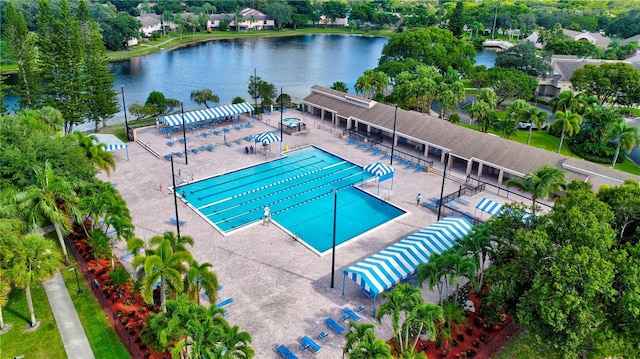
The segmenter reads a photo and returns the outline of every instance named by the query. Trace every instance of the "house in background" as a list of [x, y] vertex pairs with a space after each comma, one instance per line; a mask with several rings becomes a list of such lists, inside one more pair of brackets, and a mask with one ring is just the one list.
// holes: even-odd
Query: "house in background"
[[240, 14], [242, 21], [237, 22], [236, 15], [235, 13], [220, 14], [214, 14], [210, 16], [210, 20], [207, 21], [206, 29], [209, 31], [220, 28], [221, 21], [229, 21], [229, 29], [240, 31], [265, 30], [273, 30], [275, 27], [275, 21], [265, 14], [257, 10], [250, 8], [244, 8]]
[[553, 55], [551, 61], [551, 65], [553, 69], [553, 73], [544, 78], [538, 78], [538, 86], [536, 90], [536, 95], [544, 97], [556, 97], [560, 92], [572, 89], [570, 79], [573, 73], [578, 69], [583, 67], [588, 64], [598, 66], [607, 63], [627, 62], [640, 71], [640, 62], [633, 62], [628, 60], [624, 61], [613, 60], [591, 59], [579, 58], [575, 56], [561, 55]]
[[327, 26], [336, 26], [334, 27], [344, 26], [344, 27], [348, 26], [348, 18], [337, 18], [333, 20], [330, 18], [325, 17], [327, 16], [322, 15], [319, 20], [318, 22], [320, 25]]
[[599, 33], [595, 33], [583, 32], [565, 29], [562, 29], [563, 33], [571, 39], [575, 41], [587, 41], [592, 44], [593, 44], [599, 48], [604, 50], [608, 47], [612, 40], [610, 38], [606, 37]]

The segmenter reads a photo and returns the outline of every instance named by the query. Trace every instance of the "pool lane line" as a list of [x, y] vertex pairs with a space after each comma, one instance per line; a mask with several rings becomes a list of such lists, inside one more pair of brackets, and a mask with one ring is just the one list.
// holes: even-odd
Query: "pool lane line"
[[[213, 213], [223, 212], [251, 202], [293, 189], [300, 186], [320, 180], [327, 177], [339, 174], [343, 172], [351, 170], [358, 167], [356, 164], [351, 166], [337, 171], [331, 172], [304, 182], [300, 182], [292, 186], [286, 187], [274, 192], [267, 193], [263, 196], [257, 197], [248, 201], [241, 202], [233, 206], [231, 206], [215, 212]], [[318, 173], [329, 168], [330, 167], [325, 167], [292, 177], [287, 180], [278, 181], [265, 186], [259, 187], [252, 190], [241, 193], [203, 206], [197, 207], [198, 210], [205, 209], [214, 205], [219, 204], [254, 193], [265, 190], [265, 189], [280, 185], [292, 180], [296, 180], [302, 177], [311, 175], [315, 173]], [[361, 172], [357, 173], [361, 175]], [[336, 167], [332, 165], [331, 167]]]
[[[240, 177], [245, 179], [250, 178], [257, 175], [261, 175], [267, 172], [274, 170], [282, 170], [282, 167], [293, 165], [297, 163], [311, 159], [315, 158], [317, 156], [313, 155], [308, 157], [302, 158], [295, 161], [287, 162], [280, 166], [276, 167], [272, 167], [259, 172], [253, 173], [247, 176], [242, 176], [237, 178], [233, 178], [223, 182], [219, 182], [214, 185], [190, 191], [191, 195], [196, 193], [210, 188], [237, 181]], [[311, 163], [314, 164], [322, 162], [325, 162], [325, 160], [319, 159], [318, 161]], [[235, 171], [240, 172], [248, 168]], [[303, 168], [309, 165], [302, 166], [297, 168]], [[251, 166], [254, 167], [261, 165]], [[230, 173], [224, 174], [229, 175]]]
[[[276, 181], [263, 186], [254, 188], [251, 190], [242, 192], [234, 195], [203, 206], [197, 207], [199, 209], [206, 208], [212, 205], [219, 204], [224, 202], [230, 200], [246, 195], [269, 188], [278, 185], [310, 175], [340, 165], [342, 165], [349, 162], [348, 161], [344, 161], [339, 163], [333, 164], [313, 170], [305, 172], [295, 176], [286, 178], [282, 180]], [[227, 190], [206, 195], [206, 196], [196, 198], [200, 201], [206, 198], [216, 195], [223, 192], [227, 192], [231, 189], [227, 189]], [[244, 185], [235, 187], [238, 188], [246, 185], [245, 183]]]
[[[291, 199], [301, 195], [307, 193], [317, 190], [318, 188], [325, 187], [332, 184], [343, 181], [349, 178], [361, 174], [359, 173], [355, 173], [348, 176], [340, 178], [330, 182], [323, 183], [322, 185], [310, 188], [302, 192], [297, 193], [290, 196], [285, 197], [275, 201], [269, 202], [270, 208], [274, 204], [280, 203]], [[213, 222], [216, 223], [225, 223], [235, 219], [246, 215], [252, 212], [262, 209], [262, 206], [260, 206], [244, 212], [229, 217], [225, 217], [220, 220]], [[237, 205], [220, 211], [205, 215], [208, 218], [217, 214], [239, 207], [241, 205]], [[352, 187], [358, 183], [359, 179], [357, 179], [349, 185], [338, 187], [341, 188]], [[299, 205], [299, 203], [286, 207], [287, 208], [293, 208]], [[249, 202], [242, 202], [245, 203], [250, 203], [259, 199], [255, 199]], [[318, 197], [319, 196], [313, 197], [311, 199]], [[327, 192], [328, 195], [331, 192]], [[306, 200], [302, 202], [309, 201]], [[283, 210], [278, 210], [279, 212]]]

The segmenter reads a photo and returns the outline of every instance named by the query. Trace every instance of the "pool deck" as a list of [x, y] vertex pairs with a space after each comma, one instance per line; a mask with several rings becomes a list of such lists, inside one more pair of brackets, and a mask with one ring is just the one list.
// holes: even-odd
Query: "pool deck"
[[[331, 289], [332, 255], [318, 256], [274, 225], [254, 224], [224, 237], [184, 203], [178, 202], [179, 220], [187, 223], [180, 227], [180, 234], [190, 236], [196, 241], [191, 251], [196, 261], [212, 263], [220, 284], [219, 302], [232, 297], [234, 303], [226, 307], [228, 322], [251, 334], [257, 358], [275, 358], [279, 355], [272, 349], [284, 343], [300, 358], [312, 358], [311, 351], [301, 351], [297, 338], [307, 334], [323, 347], [315, 356], [321, 358], [339, 358], [346, 338], [330, 330], [323, 321], [329, 316], [339, 321], [343, 307], [367, 307], [361, 316], [365, 322], [376, 322], [371, 316], [372, 299], [361, 293], [359, 286], [350, 280], [346, 281], [344, 297], [342, 271], [349, 266], [383, 249], [414, 232], [436, 222], [437, 214], [425, 207], [416, 205], [416, 194], [421, 193], [423, 201], [440, 196], [442, 177], [432, 173], [418, 172], [397, 165], [393, 191], [390, 190], [391, 180], [380, 183], [380, 196], [410, 213], [388, 223], [339, 248], [335, 254], [335, 286]], [[166, 190], [172, 183], [170, 162], [162, 157], [158, 159], [137, 143], [129, 143], [130, 161], [126, 161], [124, 151], [113, 152], [118, 168], [108, 177], [102, 172], [98, 177], [113, 183], [126, 201], [132, 215], [136, 235], [147, 242], [153, 236], [177, 229], [168, 220], [175, 217], [173, 197]], [[263, 122], [254, 121], [254, 128], [233, 129], [226, 134], [228, 142], [242, 138], [242, 144], [223, 145], [223, 135], [202, 137], [191, 134], [188, 147], [219, 143], [214, 152], [189, 153], [187, 166], [184, 158], [175, 158], [176, 184], [189, 177], [196, 180], [265, 161], [265, 154], [246, 155], [243, 147], [251, 145], [243, 137], [270, 130], [280, 119], [280, 113], [264, 116]], [[374, 156], [338, 137], [335, 131], [330, 132], [328, 127], [320, 128], [318, 118], [289, 109], [283, 117], [300, 117], [307, 125], [307, 134], [284, 135], [283, 147], [295, 148], [313, 144], [362, 166], [380, 160], [380, 155]], [[140, 140], [162, 155], [185, 148], [178, 142], [171, 148], [166, 143], [168, 139], [154, 129], [145, 129], [138, 134]], [[475, 206], [484, 196], [503, 203], [509, 201], [491, 192], [484, 192], [467, 198], [469, 205], [456, 203], [462, 210], [474, 213]], [[392, 331], [389, 319], [385, 317], [376, 329], [378, 337], [389, 339]], [[429, 291], [425, 283], [423, 293], [426, 300], [437, 302], [437, 292]], [[459, 183], [446, 180], [444, 194], [458, 190]], [[275, 142], [268, 159], [277, 159], [280, 145]], [[377, 193], [377, 183], [369, 182], [363, 188], [373, 194]], [[126, 252], [124, 243], [117, 243], [115, 253], [120, 257]], [[464, 173], [454, 167], [450, 174], [464, 180]], [[321, 331], [331, 333], [327, 338], [317, 339]], [[121, 261], [130, 267], [130, 257]], [[441, 169], [443, 165], [435, 161], [434, 167]]]

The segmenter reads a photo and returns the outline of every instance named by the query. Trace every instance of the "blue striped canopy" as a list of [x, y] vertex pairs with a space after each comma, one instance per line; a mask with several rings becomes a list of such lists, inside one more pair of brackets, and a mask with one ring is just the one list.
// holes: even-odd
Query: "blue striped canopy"
[[255, 136], [255, 142], [258, 143], [267, 143], [267, 144], [280, 141], [280, 139], [278, 136], [271, 132], [266, 132]]
[[476, 210], [477, 209], [495, 216], [499, 214], [502, 210], [502, 204], [496, 201], [487, 198], [483, 198], [476, 206]]
[[[407, 237], [385, 249], [344, 270], [344, 277], [348, 277], [361, 286], [362, 291], [374, 298], [373, 315], [375, 314], [375, 301], [377, 295], [392, 288], [398, 283], [406, 279], [417, 272], [417, 267], [421, 264], [427, 263], [432, 253], [440, 254], [453, 246], [460, 239], [469, 233], [472, 227], [468, 220], [462, 217], [450, 216]], [[344, 294], [344, 282], [343, 284], [343, 296]]]
[[[206, 121], [225, 117], [254, 111], [253, 107], [249, 104], [245, 102], [236, 104], [219, 106], [217, 107], [194, 111], [186, 112], [184, 114], [184, 123], [188, 124], [196, 122]], [[183, 125], [183, 113], [176, 114], [170, 115], [159, 118], [159, 122], [165, 124], [170, 127]]]
[[394, 172], [394, 168], [388, 165], [380, 163], [381, 162], [376, 162], [365, 166], [363, 170], [368, 172], [374, 175], [375, 176], [383, 176]]
[[122, 141], [114, 135], [110, 134], [91, 134], [95, 137], [94, 144], [98, 144], [102, 145], [103, 150], [111, 152], [116, 150], [125, 149], [126, 151], [127, 160], [129, 160], [128, 146]]

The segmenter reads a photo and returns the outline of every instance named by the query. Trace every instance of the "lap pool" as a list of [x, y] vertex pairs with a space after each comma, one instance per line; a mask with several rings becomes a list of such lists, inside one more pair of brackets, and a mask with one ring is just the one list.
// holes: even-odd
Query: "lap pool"
[[333, 190], [337, 190], [336, 231], [336, 246], [342, 244], [393, 219], [405, 214], [403, 210], [379, 199], [355, 187], [359, 183], [371, 179], [371, 175], [362, 171], [362, 167], [313, 146], [288, 151], [285, 157], [177, 187], [177, 193], [185, 193], [187, 201], [199, 214], [222, 233], [226, 234], [253, 224], [261, 223], [265, 206], [270, 208], [272, 221], [319, 255], [331, 250], [333, 235], [334, 201]]

